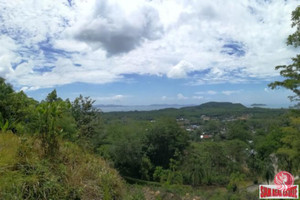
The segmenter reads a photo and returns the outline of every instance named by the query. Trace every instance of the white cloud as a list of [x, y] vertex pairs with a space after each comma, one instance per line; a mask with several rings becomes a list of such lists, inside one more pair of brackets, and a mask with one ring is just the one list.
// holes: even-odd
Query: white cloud
[[178, 94], [177, 95], [177, 99], [181, 100], [185, 100], [189, 98], [185, 96], [184, 95], [180, 93]]
[[[225, 1], [221, 0], [211, 1], [190, 1], [186, 0], [162, 1], [144, 1], [140, 0], [128, 1], [114, 0], [108, 1], [84, 0], [73, 0], [73, 5], [69, 6], [67, 1], [59, 2], [48, 0], [41, 1], [27, 0], [18, 0], [14, 1], [0, 0], [0, 30], [2, 34], [0, 38], [0, 76], [4, 77], [21, 87], [33, 88], [42, 88], [79, 82], [104, 84], [124, 80], [123, 74], [131, 73], [138, 74], [164, 75], [170, 78], [186, 78], [192, 85], [230, 82], [237, 83], [254, 80], [267, 80], [279, 74], [273, 69], [275, 65], [287, 64], [296, 53], [295, 49], [286, 47], [285, 41], [288, 35], [294, 31], [290, 27], [290, 14], [299, 4], [299, 0], [257, 1]], [[44, 67], [54, 67], [52, 70], [43, 71]], [[18, 66], [13, 66], [22, 61], [26, 60]]]
[[217, 92], [212, 90], [210, 90], [206, 92], [210, 95], [214, 95], [218, 93]]
[[199, 100], [205, 98], [202, 96], [193, 96], [193, 99], [195, 99]]
[[6, 78], [8, 74], [9, 74], [13, 72], [12, 64], [14, 63], [18, 63], [20, 60], [20, 59], [15, 53], [15, 52], [18, 48], [17, 44], [15, 42], [12, 38], [9, 37], [4, 35], [0, 35], [0, 76]]
[[229, 95], [228, 96], [233, 94], [237, 94], [241, 92], [241, 90], [228, 90], [220, 92], [225, 95]]
[[37, 90], [40, 88], [38, 87], [25, 87], [27, 86], [23, 87], [19, 90], [21, 91], [25, 91], [24, 92], [28, 91], [32, 91]]
[[92, 99], [94, 99], [98, 102], [100, 103], [102, 102], [106, 102], [104, 103], [109, 102], [120, 102], [127, 97], [127, 96], [119, 94], [117, 95], [110, 96], [104, 97], [96, 97]]
[[179, 63], [172, 67], [170, 71], [167, 74], [168, 77], [171, 78], [186, 78], [188, 76], [188, 72], [192, 71], [193, 69], [193, 65], [190, 63], [184, 60], [181, 60]]
[[196, 94], [203, 95], [215, 95], [219, 92], [212, 90], [207, 90], [209, 91], [204, 91], [196, 92]]
[[167, 96], [162, 96], [161, 99], [163, 100], [167, 100]]

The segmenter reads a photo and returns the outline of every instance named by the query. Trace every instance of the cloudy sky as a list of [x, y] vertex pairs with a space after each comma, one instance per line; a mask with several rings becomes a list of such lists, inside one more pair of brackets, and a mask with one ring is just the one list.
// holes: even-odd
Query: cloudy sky
[[260, 103], [271, 105], [289, 105], [287, 97], [290, 93], [284, 90], [269, 90], [267, 84], [280, 78], [278, 72], [274, 70], [275, 65], [288, 64], [290, 60], [300, 50], [286, 46], [285, 42], [288, 35], [295, 31], [290, 26], [291, 12], [300, 4], [300, 0], [150, 0], [42, 0], [0, 0], [0, 76], [5, 78], [17, 90], [23, 90], [30, 96], [40, 100], [56, 87], [60, 97], [73, 99], [80, 94], [92, 97], [99, 104], [121, 104], [132, 105], [155, 104], [198, 104], [209, 101], [225, 101], [240, 102], [245, 104]]

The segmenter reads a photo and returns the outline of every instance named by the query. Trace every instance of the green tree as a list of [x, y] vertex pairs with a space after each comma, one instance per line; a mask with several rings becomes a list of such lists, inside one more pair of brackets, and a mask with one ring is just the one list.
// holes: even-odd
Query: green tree
[[10, 100], [9, 102], [10, 97], [14, 92], [14, 91], [11, 85], [6, 83], [5, 84], [5, 79], [4, 79], [0, 77], [0, 112], [1, 118], [3, 118], [5, 120], [11, 120], [12, 114], [11, 108], [12, 106]]
[[22, 133], [31, 132], [35, 130], [35, 125], [37, 124], [36, 119], [37, 115], [36, 111], [36, 107], [38, 104], [38, 102], [31, 98], [28, 98], [26, 94], [22, 91], [20, 92], [11, 94], [10, 97], [11, 109], [10, 107], [11, 113], [11, 119], [10, 119], [12, 127], [17, 133]]
[[55, 88], [51, 93], [48, 94], [46, 98], [46, 102], [51, 102], [49, 103], [57, 101], [62, 101], [62, 99], [57, 96], [57, 92]]
[[56, 153], [58, 149], [58, 136], [63, 132], [62, 128], [58, 126], [58, 121], [61, 119], [66, 108], [65, 102], [61, 101], [57, 102], [42, 102], [37, 108], [38, 112], [39, 134], [42, 141], [45, 153], [45, 155], [54, 156]]
[[283, 138], [281, 140], [282, 144], [280, 148], [278, 148], [277, 152], [276, 152], [279, 159], [279, 167], [282, 169], [298, 175], [300, 172], [300, 121], [300, 117], [298, 116], [294, 116], [290, 118], [290, 125], [286, 127], [283, 127], [282, 130], [284, 134]]
[[249, 128], [247, 125], [247, 123], [243, 121], [235, 121], [228, 124], [227, 138], [230, 140], [237, 139], [238, 139], [245, 142], [249, 142], [247, 141], [252, 139], [252, 137]]
[[[281, 70], [279, 74], [285, 78], [285, 80], [281, 81], [276, 81], [268, 85], [273, 89], [274, 89], [278, 87], [283, 87], [292, 91], [295, 95], [290, 97], [291, 100], [298, 101], [300, 100], [300, 54], [299, 54], [295, 56], [297, 57], [292, 58], [292, 62], [290, 65], [286, 65], [276, 66], [275, 69], [277, 70]], [[292, 13], [292, 27], [296, 27], [296, 31], [292, 34], [288, 36], [287, 41], [287, 45], [291, 45], [295, 47], [296, 48], [300, 46], [300, 6], [298, 6]]]
[[202, 159], [201, 158], [202, 151], [197, 151], [196, 147], [194, 146], [196, 143], [190, 147], [189, 148], [187, 152], [187, 155], [184, 156], [183, 161], [181, 168], [181, 169], [183, 173], [184, 182], [185, 184], [189, 184], [193, 186], [198, 186], [203, 182], [204, 174], [204, 164]]
[[2, 124], [6, 124], [7, 121], [8, 127], [5, 129], [9, 129], [16, 133], [17, 132], [22, 132], [35, 130], [33, 123], [34, 119], [36, 116], [35, 109], [38, 103], [38, 102], [32, 99], [27, 97], [27, 96], [23, 91], [19, 92], [15, 92], [10, 84], [5, 83], [4, 79], [0, 77], [0, 120]]
[[97, 134], [98, 134], [101, 128], [100, 125], [100, 112], [97, 108], [93, 107], [93, 105], [95, 101], [93, 100], [89, 97], [83, 97], [81, 94], [79, 97], [75, 99], [72, 103], [72, 114], [77, 124], [77, 128], [79, 129], [79, 137], [82, 138], [88, 139], [92, 138]]
[[141, 178], [145, 180], [150, 180], [150, 173], [152, 170], [152, 164], [150, 160], [147, 156], [143, 156], [141, 160], [141, 166], [140, 170]]
[[243, 164], [245, 163], [247, 159], [247, 155], [246, 150], [249, 149], [249, 146], [244, 142], [240, 140], [236, 139], [234, 140], [226, 141], [225, 146], [225, 150], [228, 158], [233, 162], [235, 162], [242, 165]]
[[221, 142], [216, 142], [208, 141], [210, 142], [192, 143], [191, 145], [187, 150], [186, 154], [183, 156], [183, 160], [182, 165], [180, 168], [182, 172], [185, 184], [189, 184], [191, 185], [198, 186], [201, 184], [205, 184], [209, 185], [214, 184], [228, 184], [228, 178], [232, 172], [238, 171], [234, 165], [235, 164], [232, 160], [228, 159], [229, 155], [226, 151], [225, 145]]
[[[134, 122], [124, 124], [122, 123], [114, 123], [107, 126], [106, 130], [107, 134], [107, 138], [102, 142], [106, 143], [100, 147], [107, 147], [108, 153], [113, 162], [115, 167], [119, 170], [122, 175], [128, 176], [136, 178], [141, 178], [148, 179], [149, 173], [151, 169], [151, 162], [142, 151], [142, 138], [144, 134], [145, 130], [145, 125]], [[106, 154], [106, 152], [99, 152], [103, 154]], [[101, 149], [105, 151], [105, 148], [101, 148]]]
[[245, 174], [242, 174], [238, 172], [235, 172], [230, 175], [230, 180], [228, 186], [227, 184], [227, 188], [229, 191], [236, 192], [238, 189], [238, 185], [241, 185], [241, 183], [245, 178]]
[[155, 166], [161, 166], [164, 168], [168, 168], [170, 159], [174, 157], [176, 152], [182, 152], [188, 145], [188, 141], [189, 137], [186, 131], [179, 127], [175, 120], [167, 119], [162, 119], [153, 124], [146, 133], [145, 143], [144, 149], [151, 161]]

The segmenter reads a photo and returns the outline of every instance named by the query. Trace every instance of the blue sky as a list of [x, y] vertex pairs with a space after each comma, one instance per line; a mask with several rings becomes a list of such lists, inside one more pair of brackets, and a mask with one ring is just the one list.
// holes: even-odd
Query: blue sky
[[273, 69], [277, 65], [288, 64], [290, 60], [300, 50], [286, 46], [285, 42], [288, 35], [294, 31], [290, 26], [290, 14], [299, 4], [299, 0], [275, 0], [271, 1], [255, 0], [226, 1], [220, 0], [211, 1], [169, 0], [135, 0], [129, 1], [109, 0], [70, 0], [55, 2], [51, 0], [40, 1], [30, 0], [20, 0], [12, 1], [0, 0], [0, 74], [18, 90], [22, 90], [32, 97], [39, 100], [44, 99], [49, 92], [56, 88], [60, 97], [73, 99], [80, 94], [94, 98], [97, 104], [143, 105], [148, 104], [198, 104], [209, 101], [225, 101], [238, 102], [248, 105], [255, 103], [263, 103], [273, 106], [286, 106], [290, 103], [287, 97], [292, 93], [281, 89], [273, 91], [267, 87], [268, 83], [280, 79], [278, 72]]

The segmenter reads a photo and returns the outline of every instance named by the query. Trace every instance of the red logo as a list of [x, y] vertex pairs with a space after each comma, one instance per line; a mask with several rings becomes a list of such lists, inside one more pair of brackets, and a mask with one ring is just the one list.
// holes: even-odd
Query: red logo
[[275, 185], [260, 185], [259, 188], [259, 198], [262, 199], [280, 199], [284, 198], [293, 199], [298, 199], [298, 195], [299, 189], [298, 185], [294, 185], [294, 178], [290, 173], [285, 171], [282, 171], [275, 175], [274, 181]]
[[294, 178], [290, 173], [285, 171], [282, 171], [277, 174], [276, 175], [274, 179], [274, 182], [279, 190], [286, 190], [294, 186], [293, 183], [294, 185]]

